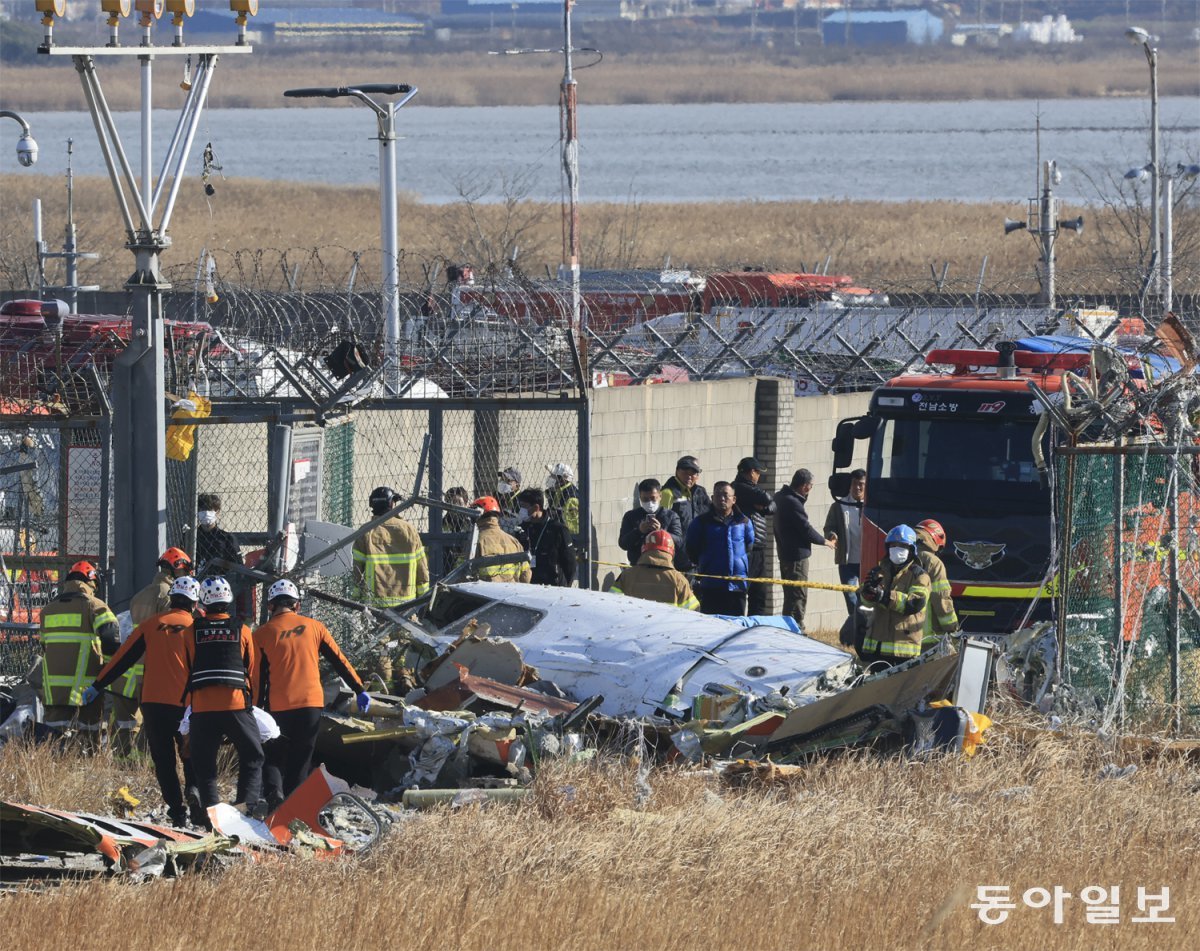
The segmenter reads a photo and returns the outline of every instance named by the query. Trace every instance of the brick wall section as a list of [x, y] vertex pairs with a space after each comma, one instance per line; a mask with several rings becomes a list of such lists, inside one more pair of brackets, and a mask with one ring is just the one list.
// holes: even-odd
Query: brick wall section
[[[795, 412], [794, 381], [780, 378], [760, 378], [757, 382], [755, 396], [755, 429], [754, 456], [767, 467], [767, 471], [759, 485], [772, 494], [789, 481], [794, 470]], [[766, 576], [779, 578], [779, 564], [773, 538], [773, 518], [767, 518], [768, 542], [765, 569]], [[767, 603], [769, 613], [777, 613], [782, 610], [782, 587], [770, 586]]]

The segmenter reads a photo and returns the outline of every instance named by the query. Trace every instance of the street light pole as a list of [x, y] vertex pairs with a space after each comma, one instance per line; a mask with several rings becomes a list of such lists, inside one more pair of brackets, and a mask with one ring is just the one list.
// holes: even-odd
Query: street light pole
[[1151, 43], [1157, 39], [1141, 28], [1132, 27], [1126, 30], [1126, 35], [1132, 42], [1141, 44], [1150, 68], [1151, 132], [1150, 146], [1151, 154], [1151, 197], [1150, 201], [1151, 217], [1151, 259], [1153, 270], [1150, 287], [1155, 294], [1161, 293], [1161, 276], [1163, 269], [1163, 250], [1159, 211], [1161, 198], [1159, 149], [1160, 145], [1159, 120], [1158, 71], [1158, 49]]
[[[382, 277], [381, 291], [384, 334], [384, 384], [395, 393], [399, 389], [400, 341], [398, 201], [396, 158], [396, 112], [419, 92], [418, 87], [405, 84], [359, 84], [355, 86], [287, 89], [283, 96], [291, 98], [354, 98], [364, 103], [375, 113], [378, 126], [381, 217]], [[401, 96], [394, 102], [378, 102], [371, 94], [382, 96]], [[407, 327], [403, 336], [407, 341], [411, 336], [411, 329]]]

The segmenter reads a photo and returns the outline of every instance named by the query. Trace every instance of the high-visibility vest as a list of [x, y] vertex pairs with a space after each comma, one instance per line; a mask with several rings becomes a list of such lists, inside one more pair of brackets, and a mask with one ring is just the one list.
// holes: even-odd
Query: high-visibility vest
[[91, 596], [85, 587], [74, 582], [68, 582], [59, 598], [45, 606], [41, 611], [40, 634], [43, 650], [42, 666], [43, 700], [47, 706], [80, 706], [83, 687], [93, 680], [101, 668], [101, 648], [98, 634], [105, 625], [117, 623], [115, 616], [106, 604]]
[[[918, 657], [922, 650], [922, 640], [929, 597], [930, 578], [918, 559], [905, 564], [898, 572], [888, 560], [881, 563], [886, 585], [890, 592], [887, 603], [877, 604], [873, 612], [871, 629], [863, 641], [863, 653], [879, 654], [896, 659]], [[917, 611], [911, 611], [912, 605], [920, 605]]]

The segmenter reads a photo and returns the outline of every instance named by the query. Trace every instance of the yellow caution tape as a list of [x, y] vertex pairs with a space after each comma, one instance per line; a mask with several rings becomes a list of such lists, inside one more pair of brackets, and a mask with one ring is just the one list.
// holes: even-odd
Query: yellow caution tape
[[[842, 592], [857, 591], [857, 586], [822, 582], [788, 580], [773, 578], [762, 578], [742, 576], [729, 576], [686, 572], [690, 577], [732, 581], [744, 581], [752, 583], [773, 584], [784, 586], [799, 587]], [[605, 561], [593, 560], [591, 564], [625, 568], [632, 567], [626, 563], [613, 563]]]

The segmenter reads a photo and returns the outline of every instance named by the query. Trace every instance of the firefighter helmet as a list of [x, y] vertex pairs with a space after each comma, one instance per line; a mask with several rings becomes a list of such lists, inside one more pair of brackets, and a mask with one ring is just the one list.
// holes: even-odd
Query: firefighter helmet
[[379, 486], [372, 490], [369, 497], [369, 505], [373, 512], [381, 514], [391, 508], [401, 497], [391, 486]]
[[191, 576], [182, 576], [175, 579], [169, 591], [170, 596], [182, 596], [194, 602], [199, 602], [201, 594], [201, 584], [197, 579]]
[[471, 504], [471, 507], [481, 509], [483, 514], [499, 514], [501, 510], [498, 501], [492, 496], [483, 496], [474, 500]]
[[645, 538], [641, 551], [644, 553], [651, 551], [662, 551], [673, 557], [675, 553], [675, 546], [674, 541], [669, 532], [660, 529], [649, 533]]
[[885, 544], [890, 545], [904, 545], [914, 549], [918, 541], [915, 531], [908, 525], [900, 524], [889, 531], [885, 539]]
[[94, 583], [97, 579], [97, 570], [90, 562], [83, 560], [77, 562], [71, 566], [69, 574], [76, 574], [81, 575], [87, 582]]
[[916, 528], [920, 530], [924, 530], [930, 537], [936, 549], [940, 549], [944, 547], [947, 541], [945, 532], [941, 524], [932, 518], [929, 518], [917, 523]]
[[223, 577], [218, 576], [206, 578], [201, 584], [201, 601], [206, 606], [217, 604], [230, 604], [233, 600], [233, 595], [230, 583]]
[[158, 560], [158, 564], [172, 570], [176, 570], [183, 567], [192, 568], [192, 560], [185, 551], [177, 547], [171, 547], [164, 551]]
[[268, 590], [267, 598], [268, 604], [272, 603], [278, 598], [288, 598], [298, 602], [300, 599], [300, 594], [298, 588], [291, 580], [285, 579], [280, 579], [273, 583]]

